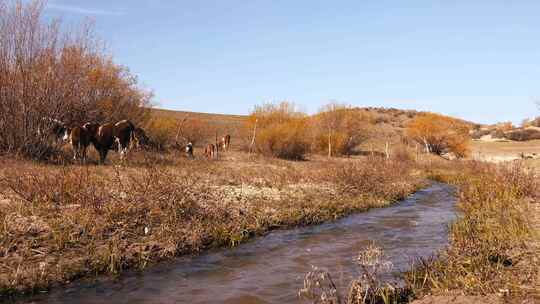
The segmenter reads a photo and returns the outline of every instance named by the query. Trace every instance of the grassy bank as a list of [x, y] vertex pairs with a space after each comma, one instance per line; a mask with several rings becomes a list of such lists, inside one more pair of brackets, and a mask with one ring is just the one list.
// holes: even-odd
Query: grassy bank
[[239, 153], [229, 156], [229, 160], [216, 162], [182, 160], [173, 156], [139, 155], [126, 166], [53, 166], [9, 159], [1, 159], [0, 180], [0, 295], [5, 298], [11, 295], [34, 292], [80, 278], [106, 274], [116, 275], [127, 269], [142, 269], [156, 262], [218, 246], [235, 246], [251, 237], [275, 229], [320, 223], [374, 207], [385, 206], [410, 194], [423, 185], [423, 180], [411, 163], [369, 159], [314, 160], [307, 162], [290, 162], [261, 158], [249, 159], [246, 155]]
[[442, 298], [432, 298], [421, 303], [437, 303], [450, 295], [481, 296], [510, 301], [525, 299], [534, 301], [540, 299], [539, 278], [540, 272], [538, 227], [539, 181], [537, 174], [518, 165], [492, 165], [476, 163], [432, 171], [432, 178], [457, 185], [459, 190], [459, 208], [463, 215], [451, 228], [450, 238], [451, 246], [437, 257], [423, 262], [406, 275], [407, 280], [417, 297], [428, 295], [442, 296]]
[[[501, 165], [474, 162], [446, 162], [432, 161], [419, 166], [430, 179], [455, 185], [458, 190], [460, 217], [450, 228], [450, 246], [436, 256], [429, 259], [420, 261], [408, 272], [404, 274], [406, 286], [394, 287], [377, 279], [377, 268], [385, 266], [380, 248], [367, 250], [368, 255], [372, 260], [362, 269], [363, 275], [357, 280], [352, 282], [346, 302], [351, 304], [408, 303], [412, 301], [419, 304], [454, 303], [460, 304], [476, 303], [480, 304], [505, 303], [537, 303], [540, 299], [540, 183], [536, 172], [520, 163]], [[318, 299], [322, 303], [338, 303], [337, 298]]]

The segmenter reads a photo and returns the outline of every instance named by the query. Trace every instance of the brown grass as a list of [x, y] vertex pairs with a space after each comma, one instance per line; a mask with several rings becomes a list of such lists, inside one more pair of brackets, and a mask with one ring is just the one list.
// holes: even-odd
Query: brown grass
[[423, 163], [423, 169], [431, 179], [456, 185], [459, 190], [459, 208], [462, 216], [451, 226], [450, 246], [436, 257], [420, 261], [405, 276], [405, 286], [399, 286], [381, 281], [378, 273], [389, 265], [380, 249], [372, 246], [363, 251], [357, 259], [361, 276], [352, 282], [347, 297], [342, 297], [337, 291], [329, 273], [316, 269], [306, 275], [303, 288], [298, 295], [314, 303], [381, 303], [388, 304], [408, 303], [414, 299], [424, 298], [418, 303], [536, 303], [540, 298], [540, 262], [538, 255], [540, 245], [539, 180], [535, 172], [520, 164], [498, 165], [474, 162], [446, 162], [434, 159]]
[[499, 166], [474, 163], [468, 165], [463, 165], [450, 171], [447, 170], [433, 173], [433, 178], [456, 184], [459, 189], [459, 207], [463, 215], [451, 228], [451, 246], [436, 259], [423, 261], [412, 271], [407, 274], [408, 283], [418, 296], [425, 294], [438, 294], [443, 295], [451, 293], [486, 296], [495, 294], [513, 298], [538, 296], [538, 278], [540, 266], [534, 249], [538, 241], [531, 228], [531, 202], [538, 202], [539, 196], [538, 178], [533, 172], [518, 165]]

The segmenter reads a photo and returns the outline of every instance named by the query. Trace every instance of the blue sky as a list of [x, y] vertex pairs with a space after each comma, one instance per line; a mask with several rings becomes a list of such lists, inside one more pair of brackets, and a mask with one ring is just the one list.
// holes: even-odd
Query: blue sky
[[237, 114], [246, 114], [257, 104], [268, 101], [290, 100], [300, 105], [308, 112], [315, 112], [323, 104], [334, 101], [360, 106], [381, 106], [435, 111], [483, 123], [506, 121], [520, 122], [523, 118], [540, 115], [535, 103], [540, 96], [540, 1], [405, 1], [227, 0], [170, 1], [160, 0], [91, 1], [75, 0], [48, 0], [47, 16], [61, 16], [68, 24], [89, 17], [95, 20], [98, 35], [104, 39], [117, 62], [128, 66], [146, 87], [153, 89], [160, 107], [172, 109]]

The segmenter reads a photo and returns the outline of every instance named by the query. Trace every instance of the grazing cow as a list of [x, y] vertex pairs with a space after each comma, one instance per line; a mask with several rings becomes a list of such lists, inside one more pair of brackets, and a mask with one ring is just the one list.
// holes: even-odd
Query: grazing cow
[[109, 150], [117, 150], [120, 152], [122, 160], [126, 156], [131, 140], [134, 135], [135, 127], [129, 120], [123, 120], [115, 124], [108, 123], [101, 125], [94, 123], [88, 123], [83, 126], [89, 131], [90, 136], [90, 140], [100, 155], [100, 163], [104, 164]]
[[186, 145], [185, 150], [187, 158], [192, 158], [194, 157], [193, 150], [193, 144], [190, 142]]
[[[74, 160], [81, 159], [83, 162], [86, 161], [87, 149], [90, 143], [90, 138], [91, 136], [89, 132], [85, 127], [75, 126], [65, 133], [64, 140], [69, 139], [72, 147], [74, 156], [73, 158]], [[69, 138], [67, 137], [69, 132]]]
[[216, 148], [214, 144], [208, 144], [205, 148], [204, 155], [209, 159], [213, 159], [215, 156]]
[[224, 151], [228, 151], [230, 147], [231, 137], [231, 136], [227, 134], [227, 135], [224, 136], [221, 141], [222, 143], [223, 152]]

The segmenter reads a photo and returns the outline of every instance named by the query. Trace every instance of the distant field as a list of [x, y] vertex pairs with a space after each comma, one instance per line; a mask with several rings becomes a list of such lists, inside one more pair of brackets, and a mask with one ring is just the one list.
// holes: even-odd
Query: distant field
[[473, 158], [477, 159], [496, 158], [502, 159], [507, 158], [519, 158], [521, 153], [528, 154], [536, 153], [540, 154], [540, 140], [533, 140], [535, 141], [517, 142], [513, 141], [503, 142], [490, 142], [474, 141], [472, 144]]

